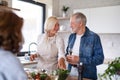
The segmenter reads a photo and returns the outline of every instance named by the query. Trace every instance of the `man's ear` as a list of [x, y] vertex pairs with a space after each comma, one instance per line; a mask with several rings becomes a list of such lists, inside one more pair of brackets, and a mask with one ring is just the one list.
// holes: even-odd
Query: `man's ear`
[[83, 22], [79, 22], [79, 26], [82, 26], [83, 24]]

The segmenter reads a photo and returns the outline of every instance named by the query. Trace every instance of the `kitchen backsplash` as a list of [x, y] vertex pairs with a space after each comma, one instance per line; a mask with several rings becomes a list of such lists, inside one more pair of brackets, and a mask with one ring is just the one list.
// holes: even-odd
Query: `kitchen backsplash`
[[111, 58], [120, 57], [120, 34], [119, 33], [117, 34], [99, 34], [101, 38], [101, 40], [103, 47], [105, 58]]
[[[112, 33], [114, 34], [110, 33], [100, 33], [99, 35], [101, 39], [102, 44], [104, 52], [105, 58], [108, 58], [113, 59], [120, 56], [120, 33], [116, 34]], [[59, 34], [63, 37], [65, 44], [65, 48], [67, 46], [68, 36], [69, 38], [70, 32], [59, 32]]]

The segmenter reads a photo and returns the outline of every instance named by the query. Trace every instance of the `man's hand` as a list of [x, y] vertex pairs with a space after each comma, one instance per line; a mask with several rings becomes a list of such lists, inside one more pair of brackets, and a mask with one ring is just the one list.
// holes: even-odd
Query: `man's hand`
[[69, 63], [75, 65], [79, 62], [79, 56], [73, 55], [68, 55], [67, 54], [66, 59], [68, 62]]

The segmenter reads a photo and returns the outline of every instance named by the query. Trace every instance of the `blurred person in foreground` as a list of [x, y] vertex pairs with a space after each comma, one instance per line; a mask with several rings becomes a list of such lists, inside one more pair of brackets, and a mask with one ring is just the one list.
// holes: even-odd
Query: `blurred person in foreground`
[[32, 60], [34, 60], [37, 56], [38, 60], [38, 63], [37, 68], [41, 70], [44, 69], [48, 71], [48, 73], [52, 73], [50, 72], [53, 71], [59, 68], [62, 69], [66, 69], [65, 60], [64, 42], [63, 40], [57, 33], [59, 29], [59, 23], [57, 18], [53, 16], [49, 17], [46, 21], [44, 26], [45, 30], [45, 33], [44, 33], [40, 35], [39, 35], [38, 39], [38, 43], [37, 43], [38, 45], [36, 54], [31, 55], [30, 58]]
[[23, 19], [18, 16], [10, 10], [9, 10], [6, 8], [1, 8], [0, 6], [0, 80], [27, 80], [27, 76], [24, 70], [22, 65], [19, 60], [16, 56], [16, 55], [20, 50], [22, 46], [23, 42], [23, 37], [21, 31], [23, 23]]
[[[89, 29], [86, 25], [87, 20], [85, 15], [83, 13], [77, 12], [78, 13], [74, 13], [71, 17], [70, 19], [70, 23], [73, 33], [69, 36], [68, 45], [66, 51], [67, 51], [66, 58], [66, 59], [69, 64], [68, 63], [68, 68], [71, 72], [70, 73], [71, 76], [78, 76], [78, 71], [76, 65], [82, 63], [83, 66], [82, 75], [83, 80], [85, 79], [90, 80], [97, 80], [97, 70], [96, 66], [102, 64], [104, 60], [104, 56], [102, 47], [100, 37], [95, 33], [90, 30]], [[72, 53], [70, 56], [69, 52], [73, 52]]]

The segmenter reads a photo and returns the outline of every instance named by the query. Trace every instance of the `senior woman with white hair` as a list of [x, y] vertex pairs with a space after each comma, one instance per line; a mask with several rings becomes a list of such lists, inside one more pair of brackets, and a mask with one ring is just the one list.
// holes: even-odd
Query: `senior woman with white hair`
[[56, 33], [58, 32], [59, 28], [59, 23], [57, 18], [53, 16], [49, 17], [46, 21], [44, 26], [45, 30], [45, 33], [39, 36], [38, 39], [38, 43], [37, 43], [38, 45], [36, 54], [30, 56], [31, 60], [34, 60], [36, 56], [37, 58], [38, 56], [39, 61], [38, 59], [38, 63], [37, 68], [40, 69], [44, 69], [48, 71], [49, 72], [50, 72], [57, 69], [58, 68], [62, 69], [66, 69], [65, 60], [65, 55], [64, 46], [64, 42], [62, 38], [57, 34]]

